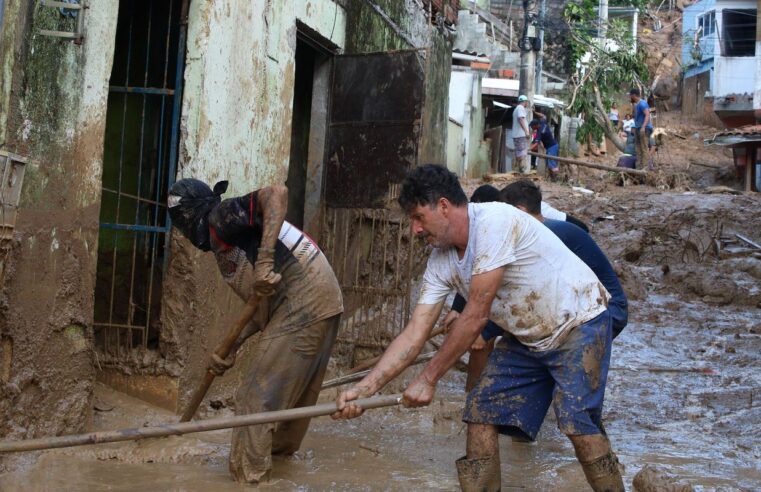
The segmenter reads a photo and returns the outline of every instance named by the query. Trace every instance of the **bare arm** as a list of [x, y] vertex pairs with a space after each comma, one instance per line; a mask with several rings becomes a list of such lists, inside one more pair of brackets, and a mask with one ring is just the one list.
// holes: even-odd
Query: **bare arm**
[[340, 394], [337, 400], [339, 412], [334, 414], [332, 418], [353, 418], [361, 415], [362, 409], [348, 402], [355, 399], [372, 395], [397, 376], [413, 362], [422, 349], [443, 307], [443, 301], [435, 305], [427, 305], [419, 304], [415, 307], [410, 320], [402, 333], [394, 339], [370, 373], [352, 388]]
[[504, 277], [505, 266], [486, 273], [472, 276], [470, 296], [463, 312], [454, 322], [449, 334], [434, 358], [427, 365], [421, 376], [430, 384], [436, 384], [439, 380], [471, 346], [482, 331], [488, 321], [491, 310], [491, 305]]
[[276, 186], [269, 186], [258, 190], [257, 195], [258, 204], [263, 220], [263, 233], [260, 247], [270, 249], [274, 249], [279, 234], [286, 215], [288, 202], [288, 189], [284, 186], [278, 185]]
[[650, 110], [649, 108], [645, 110], [644, 111], [644, 117], [645, 115], [644, 121], [642, 127], [643, 129], [647, 127], [650, 121]]

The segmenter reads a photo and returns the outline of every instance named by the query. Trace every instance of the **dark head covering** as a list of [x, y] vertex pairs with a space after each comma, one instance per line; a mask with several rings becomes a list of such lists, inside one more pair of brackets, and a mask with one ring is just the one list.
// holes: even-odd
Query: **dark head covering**
[[172, 222], [191, 243], [203, 251], [211, 251], [208, 216], [212, 209], [221, 202], [221, 196], [227, 189], [228, 181], [221, 181], [215, 184], [213, 191], [206, 183], [196, 179], [188, 178], [175, 182], [169, 190], [168, 205], [169, 214]]

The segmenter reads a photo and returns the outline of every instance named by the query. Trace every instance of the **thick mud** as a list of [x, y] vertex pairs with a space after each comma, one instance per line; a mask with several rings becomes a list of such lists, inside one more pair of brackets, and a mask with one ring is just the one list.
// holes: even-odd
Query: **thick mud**
[[[596, 193], [589, 195], [575, 192], [568, 185], [541, 183], [548, 202], [584, 220], [618, 272], [630, 300], [630, 324], [614, 343], [603, 422], [624, 470], [624, 480], [629, 490], [687, 490], [724, 491], [761, 489], [761, 309], [761, 257], [735, 235], [739, 234], [761, 243], [761, 218], [752, 214], [761, 208], [761, 198], [754, 195], [706, 194], [697, 186], [669, 191], [648, 186], [618, 188], [612, 176], [584, 173], [573, 178]], [[352, 422], [334, 422], [327, 418], [315, 419], [299, 454], [286, 460], [276, 460], [272, 482], [260, 488], [270, 490], [457, 490], [455, 460], [465, 453], [465, 426], [460, 420], [464, 399], [464, 374], [454, 371], [439, 386], [435, 401], [429, 408], [375, 410]], [[0, 491], [114, 490], [232, 491], [248, 489], [231, 481], [227, 468], [230, 430], [132, 443], [109, 444], [14, 456], [15, 472], [0, 475]], [[557, 431], [554, 416], [550, 412], [535, 444], [501, 439], [503, 490], [587, 490], [586, 482], [567, 439]], [[178, 417], [99, 385], [96, 389], [94, 428], [99, 430], [176, 421]], [[204, 417], [229, 414], [230, 408], [205, 411]], [[322, 394], [324, 402], [336, 396], [332, 389]], [[709, 157], [718, 163], [722, 151], [713, 151]], [[467, 182], [468, 192], [481, 182]]]

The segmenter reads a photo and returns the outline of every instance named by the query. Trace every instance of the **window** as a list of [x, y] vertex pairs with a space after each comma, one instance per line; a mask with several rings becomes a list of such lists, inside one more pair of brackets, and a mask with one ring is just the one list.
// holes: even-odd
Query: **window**
[[725, 9], [722, 13], [722, 34], [721, 38], [722, 56], [735, 57], [755, 56], [756, 13], [756, 9]]
[[702, 38], [707, 37], [715, 33], [716, 26], [715, 19], [715, 10], [701, 15], [697, 17], [697, 28]]

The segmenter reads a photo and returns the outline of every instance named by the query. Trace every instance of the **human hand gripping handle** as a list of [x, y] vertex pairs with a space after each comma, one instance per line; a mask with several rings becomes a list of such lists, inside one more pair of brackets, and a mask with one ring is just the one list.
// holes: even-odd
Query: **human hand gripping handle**
[[208, 370], [218, 377], [222, 376], [226, 371], [234, 366], [236, 359], [236, 352], [232, 352], [226, 359], [221, 358], [220, 356], [215, 353], [212, 353], [208, 364]]
[[254, 290], [257, 295], [266, 297], [273, 294], [276, 286], [280, 281], [282, 276], [274, 271], [274, 249], [262, 248], [258, 249], [257, 261], [254, 266]]
[[403, 394], [402, 403], [405, 407], [412, 408], [426, 406], [430, 404], [435, 394], [436, 384], [431, 382], [422, 373], [410, 383]]
[[357, 385], [341, 393], [336, 400], [338, 411], [332, 414], [331, 416], [334, 420], [345, 419], [351, 419], [359, 417], [364, 413], [364, 409], [352, 402], [358, 399], [371, 396], [370, 392], [367, 388]]

